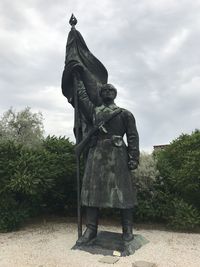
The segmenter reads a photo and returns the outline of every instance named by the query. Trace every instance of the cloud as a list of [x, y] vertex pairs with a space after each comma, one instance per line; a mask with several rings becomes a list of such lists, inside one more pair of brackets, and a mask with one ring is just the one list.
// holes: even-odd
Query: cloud
[[62, 0], [58, 3], [52, 0], [18, 0], [14, 1], [2, 0], [0, 4], [0, 55], [1, 59], [0, 68], [0, 91], [1, 95], [0, 112], [2, 113], [11, 106], [19, 110], [29, 105], [33, 110], [44, 112], [46, 134], [66, 135], [73, 139], [73, 110], [61, 93], [60, 87], [62, 72], [64, 65], [65, 47], [68, 33], [70, 29], [68, 22], [72, 12], [77, 16], [78, 20], [77, 28], [82, 34], [91, 52], [105, 65], [109, 73], [109, 82], [113, 83], [118, 89], [118, 97], [116, 101], [118, 105], [128, 109], [135, 115], [140, 136], [141, 149], [150, 151], [154, 145], [168, 143], [183, 132], [190, 132], [199, 126], [199, 119], [200, 109], [199, 105], [200, 93], [199, 89], [200, 53], [199, 47], [200, 5], [199, 1], [193, 2], [185, 0], [161, 0], [157, 1], [151, 0], [132, 1], [124, 0], [120, 1], [108, 0], [97, 1], [93, 0]]

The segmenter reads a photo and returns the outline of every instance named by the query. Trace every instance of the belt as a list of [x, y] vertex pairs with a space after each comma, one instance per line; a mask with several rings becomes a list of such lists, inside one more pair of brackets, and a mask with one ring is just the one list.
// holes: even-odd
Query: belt
[[110, 142], [114, 145], [118, 147], [120, 147], [124, 144], [123, 137], [121, 136], [116, 135], [112, 135], [110, 136], [98, 136], [97, 142], [101, 142], [105, 141]]

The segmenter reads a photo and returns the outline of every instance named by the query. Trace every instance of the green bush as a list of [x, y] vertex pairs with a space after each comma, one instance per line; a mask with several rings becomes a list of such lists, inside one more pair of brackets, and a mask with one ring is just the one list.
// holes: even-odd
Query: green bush
[[173, 194], [172, 196], [168, 190], [167, 191], [162, 181], [158, 177], [152, 186], [150, 192], [146, 191], [147, 192], [139, 192], [138, 195], [138, 205], [135, 209], [135, 216], [137, 221], [142, 222], [154, 222], [158, 223], [159, 222], [165, 223], [169, 220], [168, 219], [171, 214], [171, 203], [173, 199]]
[[[200, 160], [200, 131], [196, 130], [191, 135], [183, 134], [173, 141], [166, 149], [155, 154], [157, 161], [157, 165], [162, 183], [156, 182], [155, 186], [157, 197], [156, 197], [159, 208], [168, 211], [160, 214], [161, 218], [164, 218], [170, 227], [181, 230], [191, 230], [200, 225], [200, 219], [199, 215], [200, 209]], [[162, 206], [162, 198], [165, 203], [163, 207]], [[164, 199], [162, 196], [164, 193]]]
[[[26, 219], [36, 215], [48, 213], [53, 214], [76, 214], [76, 204], [77, 200], [76, 191], [76, 167], [74, 151], [74, 144], [66, 138], [62, 137], [49, 136], [41, 141], [40, 145], [34, 146], [26, 146], [22, 143], [10, 140], [4, 138], [0, 140], [0, 231], [10, 231], [18, 228]], [[194, 230], [200, 226], [200, 160], [200, 132], [196, 131], [190, 135], [182, 135], [171, 143], [165, 150], [154, 155], [150, 155], [143, 153], [141, 155], [139, 168], [134, 173], [134, 180], [137, 185], [138, 191], [138, 206], [135, 210], [135, 220], [142, 222], [162, 222], [167, 224], [171, 228], [178, 230]], [[113, 216], [119, 216], [119, 211], [113, 210], [109, 213]], [[110, 212], [102, 210], [103, 216]]]
[[49, 213], [68, 212], [69, 208], [76, 206], [76, 192], [75, 169], [75, 159], [73, 149], [74, 145], [69, 140], [65, 138], [48, 137], [43, 142], [43, 144], [36, 149], [32, 147], [22, 146], [24, 145], [11, 141], [0, 141], [0, 204], [0, 231], [16, 229], [26, 218], [43, 213]]
[[159, 172], [157, 168], [157, 162], [155, 158], [154, 158], [152, 154], [148, 154], [144, 152], [143, 151], [140, 155], [139, 165], [137, 169], [133, 172], [133, 174], [137, 188], [139, 192], [143, 192], [147, 193], [147, 192], [151, 194], [152, 187], [157, 178], [159, 174]]
[[46, 207], [46, 211], [56, 213], [61, 213], [65, 212], [66, 213], [71, 212], [71, 210], [76, 210], [76, 203], [77, 199], [76, 188], [76, 163], [74, 151], [74, 144], [67, 139], [63, 137], [58, 138], [54, 136], [48, 136], [43, 144], [46, 151], [47, 151], [53, 156], [53, 161], [52, 165], [56, 172], [54, 179], [54, 185], [44, 196], [44, 204]]
[[197, 130], [190, 135], [184, 133], [178, 138], [171, 143], [165, 150], [160, 152], [156, 156], [158, 160], [158, 169], [165, 183], [173, 194], [178, 196], [188, 203], [200, 210], [200, 159], [200, 131]]
[[152, 154], [149, 154], [142, 152], [140, 156], [140, 163], [138, 167], [138, 169], [133, 172], [133, 177], [135, 181], [137, 187], [137, 191], [138, 205], [135, 209], [134, 215], [135, 219], [136, 220], [141, 222], [148, 221], [154, 221], [160, 218], [155, 202], [156, 191], [155, 186], [157, 179], [159, 175], [156, 164], [157, 164], [156, 160], [153, 156]]
[[74, 145], [69, 139], [62, 137], [49, 136], [44, 139], [43, 132], [44, 127], [42, 122], [43, 118], [41, 113], [32, 113], [29, 107], [21, 111], [17, 112], [10, 108], [0, 119], [0, 231], [12, 230], [18, 228], [23, 221], [31, 216], [47, 213], [68, 213], [72, 210], [76, 210], [76, 185]]
[[136, 220], [140, 222], [161, 222], [167, 224], [171, 229], [182, 230], [194, 230], [200, 227], [199, 206], [199, 183], [200, 171], [199, 167], [200, 149], [200, 136], [199, 131], [196, 131], [190, 135], [182, 135], [171, 143], [165, 150], [159, 152], [154, 155], [142, 155], [140, 160], [141, 164], [135, 173], [138, 187], [138, 205], [135, 209], [134, 215]]
[[154, 188], [151, 195], [144, 195], [139, 194], [138, 199], [138, 205], [135, 210], [135, 217], [137, 221], [142, 222], [151, 222], [158, 223], [160, 222], [166, 224], [170, 229], [181, 230], [197, 230], [200, 226], [200, 213], [198, 209], [193, 206], [177, 196], [177, 194], [172, 194], [166, 187], [162, 182], [160, 186], [158, 181], [154, 183]]
[[171, 228], [178, 230], [193, 230], [199, 227], [200, 225], [200, 214], [198, 210], [191, 205], [185, 202], [181, 199], [179, 199], [175, 198], [171, 204], [172, 204], [172, 213], [169, 217], [168, 220], [168, 224], [170, 227]]
[[45, 191], [46, 191], [53, 186], [53, 174], [51, 170], [51, 156], [42, 148], [36, 150], [31, 148], [25, 147], [12, 141], [4, 141], [0, 143], [0, 198], [0, 231], [16, 229], [19, 225], [22, 222], [33, 214], [38, 214], [40, 209], [40, 202]]
[[27, 203], [21, 202], [19, 202], [12, 194], [8, 195], [1, 195], [0, 200], [0, 232], [6, 232], [14, 230], [17, 230], [21, 224], [22, 223], [29, 217], [30, 217], [30, 209], [27, 205]]

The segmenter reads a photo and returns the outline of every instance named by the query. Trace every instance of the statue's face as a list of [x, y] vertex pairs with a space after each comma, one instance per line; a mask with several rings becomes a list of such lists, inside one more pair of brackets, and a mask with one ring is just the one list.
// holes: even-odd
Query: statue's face
[[102, 88], [101, 94], [101, 98], [102, 96], [103, 101], [114, 100], [116, 96], [116, 91], [114, 89], [107, 87], [103, 89]]

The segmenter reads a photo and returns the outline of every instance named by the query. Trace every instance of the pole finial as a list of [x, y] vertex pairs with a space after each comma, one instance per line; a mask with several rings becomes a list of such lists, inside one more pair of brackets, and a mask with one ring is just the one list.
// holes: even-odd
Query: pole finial
[[72, 27], [76, 27], [75, 26], [77, 23], [78, 22], [76, 18], [73, 13], [72, 13], [71, 17], [69, 21], [69, 23]]

